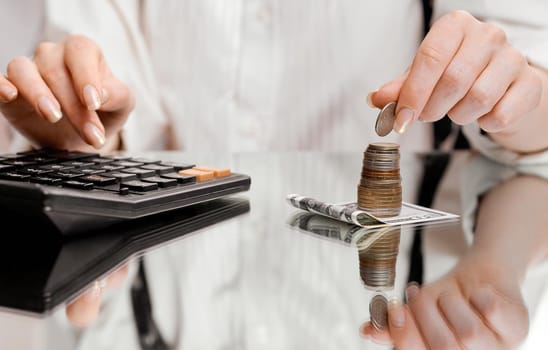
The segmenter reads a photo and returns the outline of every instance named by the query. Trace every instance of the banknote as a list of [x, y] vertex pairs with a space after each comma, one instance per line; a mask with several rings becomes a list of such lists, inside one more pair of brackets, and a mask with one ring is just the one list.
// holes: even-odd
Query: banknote
[[458, 219], [458, 215], [417, 205], [404, 202], [402, 204], [402, 208], [399, 215], [391, 217], [384, 217], [380, 218], [366, 211], [359, 209], [356, 202], [338, 203], [329, 203], [297, 194], [288, 194], [287, 201], [293, 206], [303, 210], [332, 218], [341, 221], [363, 227], [373, 228], [393, 225], [414, 224], [435, 221]]

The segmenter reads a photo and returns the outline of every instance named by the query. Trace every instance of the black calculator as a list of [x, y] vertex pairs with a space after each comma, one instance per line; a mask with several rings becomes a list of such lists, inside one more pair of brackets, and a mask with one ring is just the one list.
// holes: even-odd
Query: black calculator
[[23, 220], [41, 221], [46, 226], [56, 228], [62, 236], [71, 236], [108, 226], [121, 221], [136, 219], [246, 191], [250, 188], [251, 179], [248, 175], [232, 172], [228, 169], [197, 165], [191, 162], [177, 163], [153, 159], [137, 158], [124, 155], [105, 155], [67, 150], [44, 149], [12, 154], [0, 155], [0, 206], [3, 215], [15, 215]]

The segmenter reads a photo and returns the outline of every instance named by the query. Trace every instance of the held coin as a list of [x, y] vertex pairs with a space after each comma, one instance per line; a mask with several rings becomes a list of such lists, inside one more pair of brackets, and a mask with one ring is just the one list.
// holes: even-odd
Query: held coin
[[376, 294], [370, 302], [369, 307], [371, 323], [375, 329], [381, 331], [387, 328], [388, 324], [388, 309], [387, 305], [388, 303], [386, 298], [380, 294]]
[[389, 134], [393, 129], [396, 118], [395, 111], [397, 103], [395, 102], [389, 102], [379, 113], [376, 121], [375, 128], [376, 133], [380, 136], [383, 137]]

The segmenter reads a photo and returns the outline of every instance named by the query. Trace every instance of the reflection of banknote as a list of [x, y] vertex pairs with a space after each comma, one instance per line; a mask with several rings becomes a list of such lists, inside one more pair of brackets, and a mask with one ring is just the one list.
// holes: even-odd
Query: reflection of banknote
[[380, 227], [390, 225], [396, 225], [427, 222], [430, 221], [454, 219], [459, 217], [453, 214], [406, 203], [402, 203], [402, 209], [399, 216], [378, 218], [370, 213], [359, 209], [356, 202], [337, 204], [326, 203], [309, 197], [302, 196], [295, 194], [291, 194], [287, 196], [288, 202], [295, 207], [307, 211], [364, 227]]

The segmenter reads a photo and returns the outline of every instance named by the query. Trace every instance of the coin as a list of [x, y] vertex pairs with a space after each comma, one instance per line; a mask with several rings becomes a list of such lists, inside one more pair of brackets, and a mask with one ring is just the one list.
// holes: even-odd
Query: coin
[[389, 102], [379, 113], [376, 121], [375, 128], [376, 133], [380, 136], [383, 137], [389, 134], [393, 129], [396, 118], [395, 111], [397, 103], [395, 102]]
[[370, 317], [372, 326], [379, 331], [386, 329], [388, 325], [388, 313], [387, 300], [382, 294], [376, 294], [371, 300], [369, 306]]

